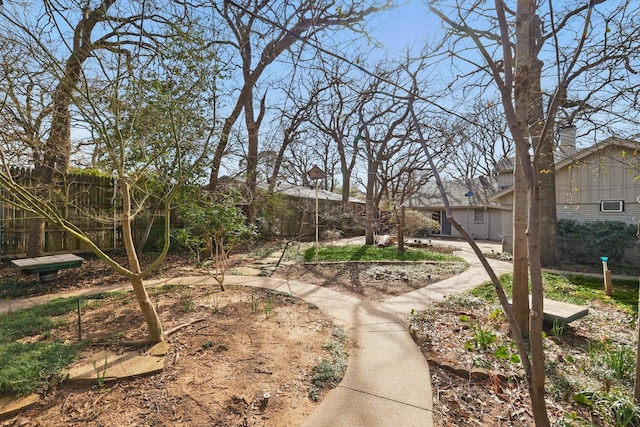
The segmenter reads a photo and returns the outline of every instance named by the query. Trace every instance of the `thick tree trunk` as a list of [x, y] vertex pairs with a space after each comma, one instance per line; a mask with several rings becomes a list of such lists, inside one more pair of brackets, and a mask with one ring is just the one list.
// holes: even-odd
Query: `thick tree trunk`
[[530, 341], [532, 369], [530, 379], [530, 390], [534, 419], [537, 427], [546, 427], [550, 425], [546, 409], [545, 390], [545, 380], [546, 376], [545, 363], [545, 356], [543, 342], [543, 317], [544, 309], [543, 302], [544, 296], [540, 258], [540, 224], [539, 217], [540, 195], [537, 181], [534, 177], [534, 186], [530, 193], [529, 224], [527, 235], [529, 244], [529, 258], [532, 298], [530, 324]]
[[225, 120], [220, 137], [220, 138], [215, 151], [210, 174], [210, 178], [208, 186], [209, 191], [213, 193], [217, 192], [217, 187], [222, 160], [226, 152], [230, 134], [231, 131], [242, 110], [244, 100], [243, 96], [244, 92], [242, 92], [232, 112]]
[[254, 224], [256, 219], [256, 202], [258, 198], [257, 189], [257, 173], [259, 140], [258, 139], [258, 133], [259, 123], [254, 119], [253, 100], [253, 95], [251, 90], [246, 100], [244, 108], [245, 116], [245, 122], [248, 132], [247, 162], [246, 181], [247, 191], [249, 199], [247, 206], [247, 217], [250, 224]]
[[342, 170], [342, 205], [341, 207], [342, 213], [347, 213], [349, 210], [349, 202], [351, 187], [350, 183], [351, 177], [351, 171], [344, 168]]
[[[545, 381], [544, 350], [542, 340], [543, 300], [544, 296], [540, 263], [540, 225], [539, 221], [540, 197], [538, 174], [540, 170], [538, 164], [531, 164], [529, 149], [532, 137], [529, 127], [537, 118], [532, 116], [532, 111], [536, 111], [538, 107], [532, 104], [529, 95], [536, 75], [532, 76], [532, 68], [538, 65], [536, 56], [535, 39], [537, 19], [535, 15], [536, 0], [518, 0], [516, 22], [516, 54], [514, 82], [515, 86], [515, 111], [520, 131], [515, 139], [519, 164], [522, 168], [522, 176], [528, 188], [528, 225], [527, 229], [528, 259], [532, 297], [529, 325], [529, 337], [531, 356], [531, 371], [528, 378], [532, 409], [536, 427], [549, 427], [545, 396]], [[514, 208], [514, 212], [522, 207]]]
[[[36, 180], [35, 182], [36, 186], [33, 190], [38, 197], [45, 202], [50, 202], [50, 190], [53, 184], [53, 165], [54, 161], [52, 157], [47, 155], [42, 162], [37, 158], [33, 174]], [[45, 226], [46, 222], [44, 218], [33, 217], [29, 221], [29, 231], [26, 255], [28, 257], [37, 257], [42, 256], [45, 242]]]
[[337, 145], [340, 161], [342, 180], [342, 209], [343, 213], [348, 212], [349, 200], [351, 188], [351, 184], [350, 182], [355, 162], [355, 154], [357, 150], [358, 143], [361, 138], [359, 134], [354, 138], [353, 145], [354, 154], [352, 157], [350, 162], [347, 161], [347, 152], [344, 143], [344, 139], [342, 135], [339, 137], [334, 134], [334, 139]]
[[540, 258], [542, 267], [553, 268], [560, 266], [557, 249], [557, 217], [556, 202], [555, 169], [553, 161], [553, 153], [544, 148], [540, 160], [540, 169], [550, 172], [541, 174], [540, 179], [540, 223], [544, 225], [540, 230]]
[[[529, 162], [529, 159], [522, 159], [518, 155], [514, 163], [513, 235], [513, 290], [512, 294], [514, 315], [524, 340], [528, 342], [529, 330], [529, 259], [528, 243], [526, 232], [528, 226], [529, 202], [528, 188], [524, 175], [522, 161]], [[515, 111], [521, 133], [526, 139], [530, 137], [529, 129], [530, 97], [530, 39], [526, 37], [517, 38], [517, 53], [520, 54], [516, 59], [515, 92]], [[526, 15], [516, 22], [519, 34], [526, 32], [529, 25], [530, 16]]]
[[26, 257], [38, 257], [42, 255], [45, 241], [45, 220], [40, 218], [33, 218], [29, 220], [29, 230], [28, 241], [26, 251]]
[[367, 245], [371, 245], [375, 244], [375, 239], [374, 234], [377, 223], [376, 218], [376, 207], [374, 201], [375, 191], [376, 169], [375, 161], [370, 159], [369, 158], [368, 164], [366, 194], [366, 227], [365, 242]]
[[[104, 0], [93, 9], [83, 11], [84, 15], [74, 29], [73, 42], [68, 44], [74, 47], [72, 51], [65, 61], [64, 72], [52, 95], [52, 115], [49, 135], [43, 149], [44, 160], [35, 159], [36, 173], [40, 180], [40, 185], [44, 188], [43, 193], [52, 185], [55, 174], [66, 174], [69, 170], [71, 147], [70, 135], [71, 131], [71, 116], [69, 108], [73, 101], [73, 92], [81, 79], [83, 63], [94, 53], [94, 47], [91, 40], [92, 32], [96, 25], [104, 19], [110, 7], [117, 0]], [[39, 256], [42, 252], [45, 232], [44, 219], [34, 219], [30, 225], [30, 235], [27, 256]]]
[[251, 224], [255, 224], [256, 220], [256, 213], [257, 209], [256, 202], [258, 198], [257, 189], [256, 171], [254, 170], [248, 172], [246, 185], [248, 196], [248, 202], [246, 206], [247, 221]]
[[[69, 106], [72, 101], [71, 87], [77, 82], [80, 65], [76, 62], [69, 60], [67, 64], [66, 74], [56, 88], [52, 97], [54, 104], [49, 136], [43, 147], [44, 160], [36, 159], [34, 174], [38, 180], [38, 186], [35, 191], [44, 201], [56, 203], [50, 197], [54, 183], [54, 177], [67, 173], [70, 159], [70, 121]], [[29, 238], [27, 250], [27, 257], [36, 257], [42, 255], [45, 241], [45, 220], [41, 218], [32, 218], [29, 224]]]
[[[540, 223], [544, 225], [540, 229], [540, 259], [542, 267], [559, 267], [559, 261], [557, 251], [557, 222], [555, 176], [554, 141], [552, 134], [548, 132], [541, 140], [540, 135], [543, 131], [545, 120], [542, 95], [541, 78], [543, 63], [535, 55], [532, 48], [529, 99], [529, 122], [531, 126], [531, 134], [534, 145], [540, 145], [540, 155], [537, 160], [538, 164], [540, 191]], [[530, 38], [538, 45], [543, 42], [539, 40], [539, 32], [534, 29]], [[533, 27], [537, 25], [538, 18], [536, 16]]]

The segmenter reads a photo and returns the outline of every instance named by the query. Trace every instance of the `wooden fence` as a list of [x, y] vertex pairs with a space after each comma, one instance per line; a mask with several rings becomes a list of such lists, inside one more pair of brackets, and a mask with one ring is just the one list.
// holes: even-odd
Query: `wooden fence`
[[[115, 192], [113, 178], [78, 174], [70, 174], [58, 180], [48, 191], [49, 197], [54, 203], [60, 215], [76, 225], [101, 249], [106, 251], [121, 248], [119, 214], [121, 207], [120, 201]], [[17, 208], [5, 201], [0, 212], [0, 257], [25, 255], [29, 234], [29, 221], [34, 217], [33, 213]], [[90, 251], [88, 246], [66, 232], [48, 222], [45, 226], [45, 234], [44, 253], [70, 252], [77, 253]], [[11, 172], [13, 179], [21, 185], [35, 191], [39, 183], [32, 170], [15, 168]], [[134, 221], [134, 238], [141, 236], [151, 219], [151, 212], [145, 212]], [[8, 190], [0, 189], [0, 193]]]
[[[122, 248], [120, 223], [121, 201], [115, 191], [113, 178], [81, 174], [69, 174], [47, 189], [49, 200], [53, 200], [61, 216], [74, 224], [102, 250], [107, 251]], [[315, 233], [315, 197], [282, 196], [282, 205], [273, 211], [262, 225], [261, 231], [264, 235], [311, 239]], [[35, 215], [5, 202], [0, 210], [0, 257], [17, 257], [25, 254], [29, 238], [29, 222]], [[347, 212], [343, 212], [341, 200], [319, 200], [319, 227], [321, 232], [328, 229], [339, 229], [346, 235], [362, 235], [364, 228], [364, 203], [350, 203]], [[157, 210], [145, 208], [137, 215], [131, 227], [136, 244], [141, 241], [149, 224], [153, 225], [144, 250], [155, 250], [160, 248], [164, 242], [163, 236], [164, 214], [163, 207]], [[45, 228], [45, 241], [43, 251], [47, 254], [64, 252], [75, 253], [89, 252], [89, 246], [52, 224], [46, 223]], [[21, 185], [32, 190], [38, 190], [39, 181], [31, 169], [11, 169], [12, 177]], [[180, 219], [172, 217], [172, 225], [180, 226]], [[8, 191], [0, 187], [0, 192]]]

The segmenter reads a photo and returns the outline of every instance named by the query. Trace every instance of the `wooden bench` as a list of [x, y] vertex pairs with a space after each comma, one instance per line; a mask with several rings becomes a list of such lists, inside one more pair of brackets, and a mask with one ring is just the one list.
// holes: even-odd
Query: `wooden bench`
[[80, 267], [84, 259], [78, 256], [71, 254], [62, 254], [58, 255], [45, 256], [32, 258], [18, 259], [11, 261], [12, 265], [26, 273], [38, 273], [40, 278], [40, 282], [44, 284], [55, 282], [59, 270], [70, 268]]
[[[587, 315], [588, 313], [588, 307], [576, 305], [574, 304], [547, 299], [545, 297], [543, 304], [544, 307], [543, 320], [550, 325], [557, 323], [558, 326], [566, 326], [571, 322]], [[531, 296], [529, 296], [530, 302], [531, 304]], [[511, 300], [508, 301], [511, 305]]]

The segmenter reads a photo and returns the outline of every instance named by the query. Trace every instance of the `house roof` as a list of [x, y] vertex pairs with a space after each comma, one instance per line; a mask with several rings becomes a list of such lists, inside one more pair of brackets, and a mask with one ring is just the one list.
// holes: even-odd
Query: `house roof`
[[614, 137], [609, 137], [602, 141], [584, 149], [583, 149], [568, 157], [563, 158], [560, 160], [556, 161], [556, 170], [567, 166], [585, 158], [594, 153], [608, 147], [613, 146], [625, 147], [632, 149], [640, 149], [640, 142]]
[[510, 157], [506, 158], [502, 158], [496, 165], [494, 170], [496, 173], [513, 171], [515, 167], [515, 157]]
[[[274, 189], [273, 192], [279, 194], [284, 194], [288, 196], [297, 197], [303, 199], [316, 199], [316, 191], [315, 187], [304, 187], [297, 185], [293, 185], [281, 184]], [[342, 200], [342, 195], [325, 190], [318, 189], [318, 200], [332, 200], [338, 202]], [[349, 203], [364, 203], [364, 201], [357, 199], [353, 197], [349, 197]]]
[[[302, 199], [311, 199], [315, 200], [316, 195], [315, 190], [315, 186], [299, 186], [286, 183], [279, 184], [274, 187], [274, 194], [279, 194]], [[342, 201], [342, 195], [325, 190], [319, 188], [318, 193], [318, 200]], [[219, 181], [225, 185], [237, 186], [246, 184], [243, 178], [224, 176], [219, 178]], [[261, 181], [256, 184], [259, 189], [265, 191], [269, 190], [269, 184], [265, 181]], [[348, 200], [349, 203], [361, 204], [365, 204], [366, 202], [351, 196]]]
[[[288, 184], [279, 184], [274, 190], [274, 194], [280, 194], [305, 199], [311, 199], [315, 200], [316, 195], [314, 186], [307, 187], [305, 186], [299, 186]], [[320, 189], [318, 191], [318, 199], [322, 200], [341, 201], [343, 195]], [[356, 198], [349, 197], [349, 203], [365, 204], [365, 202]], [[266, 188], [269, 187], [265, 184], [259, 186]]]
[[[599, 151], [611, 146], [624, 147], [631, 149], [640, 149], [640, 142], [614, 137], [609, 137], [602, 141], [579, 151], [570, 156], [561, 158], [556, 160], [555, 167], [558, 170], [573, 164]], [[489, 198], [490, 202], [494, 202], [513, 191], [513, 186], [511, 186], [492, 194]]]
[[[499, 190], [497, 180], [493, 177], [480, 177], [477, 178], [443, 181], [443, 185], [448, 198], [449, 204], [452, 208], [461, 207], [493, 207], [500, 208], [499, 204], [489, 202], [489, 196]], [[440, 192], [435, 182], [429, 182], [418, 193], [408, 199], [402, 206], [412, 208], [442, 208], [444, 205]]]

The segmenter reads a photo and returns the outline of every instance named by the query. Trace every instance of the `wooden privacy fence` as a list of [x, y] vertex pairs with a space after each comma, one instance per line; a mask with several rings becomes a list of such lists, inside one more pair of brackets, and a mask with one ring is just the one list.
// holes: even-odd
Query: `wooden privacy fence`
[[[115, 193], [113, 178], [80, 174], [68, 174], [57, 181], [48, 191], [50, 198], [54, 203], [60, 215], [77, 226], [101, 249], [107, 251], [121, 247], [120, 237], [121, 231], [118, 217], [122, 204]], [[29, 236], [29, 221], [34, 217], [33, 213], [18, 208], [4, 201], [0, 213], [0, 257], [21, 255], [25, 253]], [[52, 224], [46, 222], [44, 253], [71, 252], [89, 252], [88, 246], [66, 232]], [[10, 172], [14, 180], [21, 185], [32, 190], [36, 189], [39, 184], [31, 169], [12, 168]], [[133, 222], [134, 238], [141, 236], [152, 218], [152, 212], [145, 211]], [[6, 189], [0, 188], [6, 197]], [[158, 226], [162, 225], [159, 221]]]
[[[120, 219], [122, 205], [113, 178], [83, 174], [69, 174], [60, 178], [49, 188], [39, 188], [38, 179], [30, 169], [15, 168], [10, 170], [13, 179], [21, 185], [39, 193], [48, 194], [48, 199], [53, 201], [60, 215], [76, 226], [103, 251], [122, 249]], [[282, 203], [267, 213], [261, 228], [264, 234], [284, 237], [311, 238], [315, 232], [315, 195], [313, 189], [297, 187], [278, 193]], [[361, 235], [364, 230], [364, 202], [350, 201], [344, 209], [340, 195], [322, 191], [318, 203], [320, 231], [335, 229], [342, 231], [346, 235]], [[5, 202], [0, 210], [0, 257], [15, 257], [25, 254], [29, 238], [29, 222], [35, 215]], [[160, 248], [164, 242], [163, 234], [164, 224], [164, 206], [161, 202], [159, 208], [150, 208], [148, 203], [138, 211], [132, 226], [133, 238], [137, 245], [142, 241], [150, 223], [152, 227], [144, 250], [155, 250]], [[88, 246], [55, 225], [46, 223], [45, 230], [44, 254], [51, 254], [64, 252], [79, 253], [91, 251]], [[172, 216], [172, 226], [180, 226], [180, 219]], [[9, 196], [6, 189], [0, 188], [4, 197]], [[145, 197], [133, 197], [140, 200]]]

